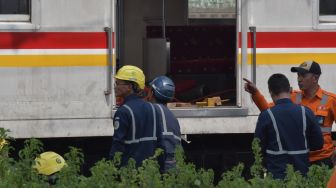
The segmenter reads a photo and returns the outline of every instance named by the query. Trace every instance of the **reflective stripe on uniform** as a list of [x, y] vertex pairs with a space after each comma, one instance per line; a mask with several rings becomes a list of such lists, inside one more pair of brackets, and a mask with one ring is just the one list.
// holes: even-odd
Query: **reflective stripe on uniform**
[[135, 119], [133, 111], [128, 105], [122, 105], [130, 112], [132, 120], [132, 140], [135, 140], [136, 127], [135, 124]]
[[[320, 126], [322, 134], [323, 133], [331, 133], [332, 129], [333, 128], [329, 127]], [[325, 94], [324, 93], [320, 102], [321, 107], [322, 105], [326, 105], [327, 104], [328, 96]]]
[[[324, 94], [323, 93], [320, 103], [321, 106], [326, 105], [328, 100], [328, 95]], [[322, 125], [320, 125], [321, 132], [324, 133], [331, 133], [332, 129], [331, 127], [325, 127]], [[296, 98], [296, 104], [301, 104], [302, 98], [302, 93], [297, 93]]]
[[323, 94], [320, 104], [321, 105], [326, 105], [327, 104], [328, 96], [325, 94]]
[[331, 133], [332, 129], [331, 127], [326, 127], [320, 126], [321, 132], [324, 133]]
[[266, 150], [266, 153], [274, 155], [278, 155], [287, 154], [291, 155], [304, 154], [308, 153], [309, 151], [307, 148], [306, 150], [302, 150], [290, 151], [285, 150], [279, 151]]
[[277, 126], [277, 124], [275, 120], [274, 116], [270, 109], [267, 109], [267, 111], [269, 114], [271, 118], [274, 130], [275, 130], [277, 142], [278, 143], [279, 151], [282, 151], [283, 150], [282, 145], [280, 138], [279, 133]]
[[161, 106], [160, 105], [156, 105], [159, 107], [161, 114], [163, 122], [163, 131], [164, 129], [163, 133], [166, 133], [167, 131], [167, 126], [165, 114]]
[[306, 122], [305, 107], [303, 106], [301, 106], [302, 113], [303, 125], [303, 132], [305, 144], [305, 148], [308, 148], [307, 144], [306, 133], [307, 122]]
[[305, 133], [306, 127], [306, 119], [305, 110], [303, 106], [301, 106], [302, 111], [303, 125], [303, 132], [305, 143], [305, 149], [303, 150], [297, 150], [291, 151], [285, 150], [283, 149], [279, 134], [278, 127], [273, 114], [271, 110], [269, 109], [267, 109], [267, 111], [271, 118], [274, 130], [275, 130], [277, 142], [278, 143], [279, 151], [267, 150], [266, 149], [266, 153], [274, 155], [278, 155], [287, 154], [292, 155], [301, 154], [305, 154], [309, 152], [309, 149], [307, 149], [307, 142]]
[[132, 120], [132, 139], [130, 140], [125, 140], [124, 143], [126, 144], [130, 144], [142, 142], [147, 141], [155, 141], [157, 140], [156, 133], [156, 117], [154, 107], [150, 104], [152, 108], [153, 112], [153, 116], [154, 120], [153, 127], [154, 131], [153, 132], [153, 136], [151, 137], [142, 137], [137, 139], [135, 138], [136, 132], [135, 118], [134, 115], [133, 110], [127, 105], [123, 105], [130, 113]]
[[302, 100], [302, 93], [297, 93], [296, 98], [296, 104], [301, 104]]
[[170, 136], [172, 136], [176, 139], [180, 141], [181, 141], [181, 138], [175, 135], [174, 133], [170, 132], [163, 132], [163, 135]]
[[[320, 102], [320, 105], [325, 105], [326, 104], [328, 99], [328, 95], [325, 94], [324, 93]], [[297, 93], [296, 96], [296, 104], [301, 104], [302, 100], [302, 93]]]
[[131, 140], [125, 140], [124, 143], [126, 144], [130, 144], [142, 142], [147, 141], [155, 141], [158, 139], [155, 137], [142, 137], [142, 138]]
[[154, 106], [150, 103], [149, 103], [152, 109], [153, 113], [153, 137], [156, 137], [156, 112]]
[[173, 136], [175, 140], [176, 139], [180, 141], [181, 141], [181, 138], [176, 135], [172, 132], [168, 132], [167, 130], [167, 126], [166, 117], [163, 109], [160, 105], [156, 105], [159, 107], [162, 117], [163, 123], [163, 130], [164, 130], [162, 134], [164, 136]]

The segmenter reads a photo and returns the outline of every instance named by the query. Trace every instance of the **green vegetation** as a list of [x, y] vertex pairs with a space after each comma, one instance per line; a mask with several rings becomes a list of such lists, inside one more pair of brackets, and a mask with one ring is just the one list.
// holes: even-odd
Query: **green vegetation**
[[[223, 173], [222, 178], [217, 185], [214, 185], [214, 172], [210, 169], [197, 168], [194, 164], [185, 162], [184, 154], [181, 148], [177, 151], [176, 157], [177, 161], [177, 168], [171, 170], [165, 174], [160, 174], [159, 169], [159, 165], [155, 159], [163, 152], [159, 149], [152, 158], [144, 161], [141, 167], [135, 169], [135, 161], [131, 159], [126, 167], [118, 168], [120, 161], [120, 154], [117, 155], [113, 161], [103, 159], [97, 162], [91, 169], [91, 176], [87, 177], [81, 174], [80, 167], [84, 161], [84, 157], [80, 149], [72, 147], [69, 148], [69, 152], [64, 155], [67, 165], [57, 174], [58, 178], [57, 183], [51, 187], [76, 187], [81, 188], [90, 187], [105, 188], [103, 187], [134, 188], [140, 187], [147, 188], [175, 188], [200, 187], [208, 188], [212, 187], [235, 188], [247, 187], [254, 188], [266, 187], [275, 188], [295, 188], [299, 187], [306, 188], [312, 187], [313, 188], [325, 187], [331, 172], [326, 166], [312, 166], [306, 178], [301, 176], [299, 172], [295, 172], [292, 166], [288, 166], [287, 172], [287, 176], [285, 180], [275, 180], [269, 174], [265, 175], [265, 170], [262, 166], [262, 158], [260, 152], [260, 148], [258, 144], [258, 140], [254, 140], [252, 149], [255, 157], [255, 163], [250, 169], [252, 178], [248, 180], [244, 179], [241, 175], [244, 168], [244, 164], [239, 164], [231, 170]], [[8, 157], [8, 153], [14, 150], [9, 144], [5, 145], [0, 152], [0, 188], [4, 187], [33, 188], [48, 187], [47, 177], [38, 174], [36, 170], [31, 168], [37, 155], [43, 151], [43, 145], [38, 139], [26, 139], [24, 149], [20, 150], [18, 160]], [[11, 139], [7, 137], [7, 130], [0, 129], [0, 138]]]

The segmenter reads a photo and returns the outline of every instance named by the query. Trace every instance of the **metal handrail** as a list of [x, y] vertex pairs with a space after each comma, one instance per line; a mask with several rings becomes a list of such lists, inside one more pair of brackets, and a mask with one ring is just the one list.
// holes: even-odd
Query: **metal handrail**
[[255, 26], [251, 26], [250, 28], [249, 26], [250, 31], [252, 34], [252, 68], [251, 66], [252, 81], [255, 85], [256, 83], [256, 28]]
[[108, 53], [108, 57], [107, 74], [107, 81], [106, 90], [104, 92], [105, 95], [110, 95], [112, 92], [112, 69], [113, 57], [112, 34], [112, 28], [108, 27], [105, 27], [104, 30], [105, 31], [107, 35]]

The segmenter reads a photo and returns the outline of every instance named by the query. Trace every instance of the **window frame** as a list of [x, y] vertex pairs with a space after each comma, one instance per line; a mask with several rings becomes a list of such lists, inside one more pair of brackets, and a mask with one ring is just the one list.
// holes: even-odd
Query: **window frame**
[[35, 30], [40, 29], [41, 13], [41, 0], [31, 0], [30, 15], [22, 14], [16, 14], [18, 15], [12, 14], [4, 14], [0, 16], [0, 30]]
[[0, 14], [0, 22], [30, 22], [30, 17], [32, 16], [25, 14]]
[[[319, 3], [320, 5], [320, 0], [313, 0], [312, 8], [313, 10], [313, 29], [321, 30], [326, 29], [336, 29], [336, 14], [334, 15], [321, 16], [320, 13], [320, 8]], [[321, 20], [325, 20], [327, 22], [322, 22], [321, 24]]]

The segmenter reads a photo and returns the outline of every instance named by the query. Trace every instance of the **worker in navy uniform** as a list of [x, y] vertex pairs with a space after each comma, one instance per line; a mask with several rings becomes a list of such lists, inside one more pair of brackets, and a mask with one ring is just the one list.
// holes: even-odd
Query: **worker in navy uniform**
[[290, 99], [290, 90], [291, 90], [288, 79], [283, 74], [274, 74], [269, 78], [268, 83], [269, 91], [275, 105], [267, 110], [261, 112], [258, 119], [255, 132], [255, 136], [261, 140], [261, 145], [265, 161], [266, 169], [272, 174], [274, 178], [281, 179], [285, 178], [286, 166], [289, 164], [293, 165], [294, 169], [298, 171], [303, 175], [306, 175], [309, 165], [309, 151], [321, 149], [323, 145], [323, 139], [321, 130], [312, 111], [308, 108], [300, 105], [294, 104]]
[[157, 77], [149, 84], [151, 88], [151, 92], [152, 96], [150, 101], [154, 103], [156, 109], [160, 114], [158, 120], [160, 132], [159, 140], [159, 145], [164, 151], [164, 155], [159, 158], [160, 167], [160, 171], [164, 173], [171, 169], [176, 167], [175, 152], [177, 146], [181, 146], [181, 135], [179, 122], [172, 112], [166, 107], [167, 103], [173, 99], [175, 90], [175, 86], [171, 79], [165, 76]]
[[136, 166], [141, 166], [142, 161], [153, 155], [157, 146], [157, 134], [156, 112], [153, 104], [146, 102], [136, 94], [141, 92], [145, 85], [145, 77], [142, 70], [135, 66], [126, 65], [120, 68], [115, 77], [116, 78], [115, 85], [115, 96], [123, 98], [124, 102], [115, 113], [113, 119], [114, 132], [112, 145], [109, 156], [112, 160], [117, 152], [122, 152], [121, 166], [125, 166], [132, 157], [136, 162]]

